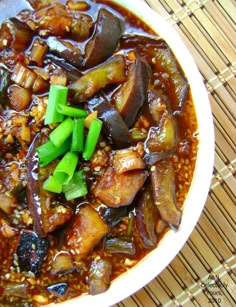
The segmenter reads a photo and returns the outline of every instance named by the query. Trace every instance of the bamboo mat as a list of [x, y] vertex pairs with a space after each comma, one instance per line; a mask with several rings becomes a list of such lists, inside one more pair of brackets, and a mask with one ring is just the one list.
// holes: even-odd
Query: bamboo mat
[[[180, 252], [162, 273], [142, 289], [130, 297], [113, 306], [116, 307], [128, 307], [143, 306], [147, 307], [160, 306], [220, 306], [225, 307], [236, 306], [236, 271], [235, 248], [236, 244], [235, 227], [236, 181], [235, 177], [236, 171], [236, 131], [235, 127], [236, 107], [236, 50], [235, 46], [236, 40], [235, 24], [236, 16], [236, 1], [229, 0], [145, 0], [149, 5], [163, 16], [177, 31], [192, 54], [204, 79], [213, 113], [214, 121], [216, 142], [214, 172], [211, 186], [204, 210], [196, 227], [188, 240]], [[215, 286], [211, 288], [203, 286], [209, 282]], [[218, 277], [218, 284], [213, 279]]]

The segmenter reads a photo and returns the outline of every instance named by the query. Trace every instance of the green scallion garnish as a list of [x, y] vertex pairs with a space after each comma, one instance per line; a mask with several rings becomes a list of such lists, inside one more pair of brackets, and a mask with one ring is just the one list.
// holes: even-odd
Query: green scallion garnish
[[59, 184], [53, 176], [49, 176], [47, 180], [45, 181], [43, 185], [43, 189], [44, 189], [51, 192], [56, 193], [61, 193], [62, 191], [62, 184]]
[[79, 171], [75, 172], [71, 180], [67, 185], [63, 185], [63, 186], [62, 190], [64, 194], [65, 192], [65, 196], [68, 201], [76, 198], [85, 196], [88, 192], [87, 185], [86, 186], [85, 176], [82, 170]]
[[66, 105], [58, 104], [56, 108], [59, 113], [64, 115], [67, 116], [79, 118], [83, 118], [87, 116], [88, 115], [87, 111]]
[[70, 149], [71, 143], [71, 139], [69, 138], [57, 148], [50, 140], [47, 142], [38, 147], [36, 150], [38, 154], [39, 160], [39, 165], [40, 167], [44, 167], [51, 162], [65, 153]]
[[71, 151], [73, 151], [82, 152], [84, 147], [84, 119], [82, 118], [78, 119], [74, 119], [73, 126], [72, 136]]
[[88, 134], [86, 140], [84, 149], [83, 153], [83, 157], [86, 161], [87, 160], [91, 159], [92, 156], [96, 147], [100, 134], [102, 127], [102, 121], [98, 119], [93, 119], [89, 128]]
[[60, 147], [61, 144], [72, 134], [73, 128], [73, 120], [69, 117], [68, 117], [61, 123], [50, 133], [49, 137], [55, 146]]
[[50, 87], [48, 101], [48, 105], [46, 111], [44, 123], [46, 125], [55, 123], [60, 122], [62, 122], [64, 118], [64, 115], [58, 112], [57, 109], [57, 105], [65, 105], [67, 101], [68, 88], [64, 86], [58, 85], [51, 85]]
[[78, 161], [78, 156], [76, 153], [69, 151], [63, 157], [56, 167], [53, 173], [53, 176], [58, 183], [61, 184], [68, 184], [69, 182], [72, 178], [76, 168]]

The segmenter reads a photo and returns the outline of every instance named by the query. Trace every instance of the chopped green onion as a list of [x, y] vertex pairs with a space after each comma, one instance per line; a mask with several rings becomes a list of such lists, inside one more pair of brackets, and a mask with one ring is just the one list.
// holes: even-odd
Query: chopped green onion
[[43, 185], [43, 189], [51, 192], [57, 193], [61, 193], [62, 191], [62, 184], [59, 184], [55, 179], [53, 176], [49, 176], [47, 180], [45, 181]]
[[62, 191], [65, 193], [65, 196], [68, 201], [76, 198], [85, 196], [88, 192], [87, 185], [86, 186], [85, 176], [82, 170], [75, 172], [71, 180], [67, 185], [63, 185]]
[[43, 144], [36, 149], [37, 152], [39, 157], [39, 163], [40, 167], [44, 167], [45, 166], [63, 154], [69, 150], [71, 145], [71, 140], [69, 137], [61, 146], [57, 147], [49, 140], [49, 141]]
[[84, 143], [84, 119], [82, 118], [78, 119], [74, 119], [73, 126], [72, 138], [71, 151], [76, 151], [81, 152], [83, 151]]
[[76, 168], [78, 161], [78, 155], [75, 153], [70, 151], [66, 153], [58, 164], [55, 169], [53, 175], [56, 181], [61, 184], [68, 184], [69, 182], [72, 178]]
[[48, 105], [46, 111], [44, 123], [46, 125], [58, 122], [62, 122], [64, 118], [64, 115], [59, 113], [58, 112], [56, 108], [57, 104], [64, 105], [65, 105], [67, 101], [68, 88], [64, 86], [58, 85], [51, 85], [50, 87], [48, 101]]
[[83, 158], [86, 160], [92, 159], [91, 158], [92, 156], [96, 147], [100, 134], [102, 127], [102, 121], [98, 119], [93, 119], [91, 122], [85, 144], [85, 146], [83, 154]]
[[58, 104], [56, 108], [59, 113], [67, 116], [81, 118], [86, 117], [88, 115], [87, 111], [66, 105]]
[[49, 137], [55, 146], [60, 147], [63, 142], [71, 135], [73, 128], [73, 121], [72, 119], [68, 117], [58, 126], [50, 133]]

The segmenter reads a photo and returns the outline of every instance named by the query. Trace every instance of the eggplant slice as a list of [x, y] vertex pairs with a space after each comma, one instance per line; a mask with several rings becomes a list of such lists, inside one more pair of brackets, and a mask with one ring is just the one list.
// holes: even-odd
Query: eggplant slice
[[145, 186], [145, 188], [140, 194], [136, 204], [135, 210], [136, 214], [136, 226], [142, 240], [143, 244], [146, 248], [152, 248], [156, 245], [157, 241], [157, 237], [155, 231], [156, 224], [158, 220], [158, 213], [156, 205], [155, 205], [150, 184], [149, 184]]
[[124, 57], [121, 55], [114, 55], [105, 62], [85, 72], [82, 77], [81, 77], [76, 81], [68, 85], [69, 90], [74, 94], [74, 102], [79, 103], [77, 102], [82, 102], [94, 95], [98, 91], [109, 85], [123, 82], [126, 80], [125, 63]]
[[106, 205], [109, 207], [117, 207], [130, 205], [133, 201], [135, 197], [138, 192], [142, 187], [148, 175], [146, 171], [140, 170], [135, 170], [127, 172], [121, 174], [117, 174], [114, 170], [112, 166], [109, 166], [104, 172], [102, 176], [98, 181], [93, 191], [94, 195], [102, 201]]
[[117, 149], [126, 148], [132, 145], [132, 141], [130, 133], [127, 126], [119, 113], [113, 106], [105, 97], [101, 95], [102, 96], [94, 96], [93, 99], [89, 100], [88, 105], [90, 111], [98, 111], [98, 116], [103, 122], [105, 129], [105, 133], [111, 138]]
[[101, 217], [97, 211], [91, 206], [88, 204], [79, 207], [78, 213], [76, 215], [72, 223], [69, 228], [67, 233], [65, 237], [65, 244], [70, 250], [74, 250], [74, 256], [77, 261], [86, 256], [100, 241], [108, 232], [109, 228], [107, 224]]
[[175, 190], [175, 178], [174, 169], [171, 161], [168, 160], [164, 160], [157, 163], [152, 167], [151, 172], [151, 180], [153, 191], [153, 195], [154, 201], [163, 220], [178, 229], [180, 223], [181, 217], [181, 212], [177, 208]]
[[149, 68], [148, 63], [134, 52], [132, 52], [135, 58], [128, 67], [128, 73], [127, 80], [115, 93], [112, 98], [113, 103], [116, 109], [118, 110], [129, 129], [133, 126], [136, 120], [139, 113], [140, 112], [147, 97], [147, 92], [149, 80]]
[[120, 38], [122, 34], [124, 28], [123, 21], [109, 11], [105, 9], [100, 9], [98, 15], [97, 21], [96, 21], [94, 33], [91, 39], [86, 45], [84, 66], [88, 67], [92, 67], [104, 61], [110, 57], [114, 52], [118, 44]]

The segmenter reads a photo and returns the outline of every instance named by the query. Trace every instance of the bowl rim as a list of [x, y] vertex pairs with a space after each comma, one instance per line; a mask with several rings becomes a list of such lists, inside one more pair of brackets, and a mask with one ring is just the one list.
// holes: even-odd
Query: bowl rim
[[[213, 118], [207, 92], [202, 77], [192, 56], [175, 29], [158, 13], [149, 7], [148, 4], [140, 0], [111, 0], [129, 10], [146, 23], [161, 37], [165, 40], [170, 47], [188, 80], [195, 106], [198, 124], [199, 138], [199, 145], [195, 169], [193, 178], [188, 195], [185, 201], [181, 224], [178, 231], [170, 230], [163, 238], [155, 249], [146, 256], [135, 266], [112, 281], [110, 288], [104, 293], [94, 296], [84, 294], [80, 296], [55, 305], [57, 306], [70, 307], [79, 305], [80, 307], [97, 306], [101, 307], [110, 306], [115, 304], [135, 293], [150, 282], [163, 271], [178, 253], [186, 242], [196, 225], [204, 207], [207, 197], [211, 182], [214, 162], [214, 131]], [[168, 247], [168, 254], [166, 252]]]

